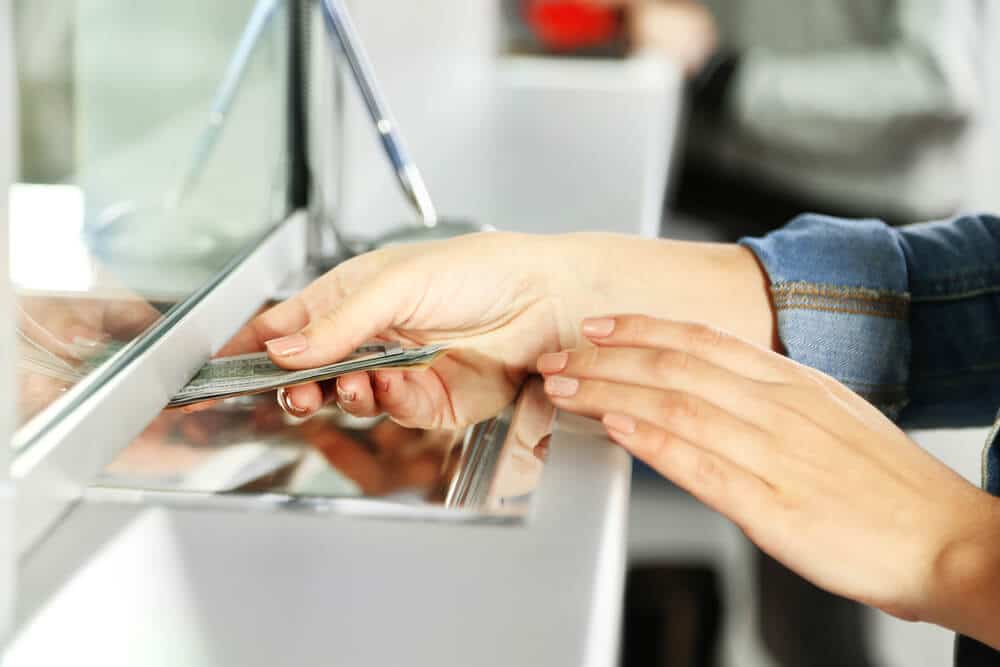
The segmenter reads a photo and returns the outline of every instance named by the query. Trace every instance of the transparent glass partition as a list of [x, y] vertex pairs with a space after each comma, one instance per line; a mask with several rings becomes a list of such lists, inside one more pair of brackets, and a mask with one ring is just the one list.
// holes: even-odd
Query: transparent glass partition
[[283, 0], [88, 0], [44, 2], [13, 0], [22, 127], [21, 176], [10, 192], [11, 279], [15, 286], [19, 397], [16, 445], [31, 442], [23, 434], [59, 418], [154, 340], [173, 314], [214, 281], [288, 213], [288, 145], [289, 9]]
[[[13, 336], [10, 313], [12, 309], [10, 287], [8, 279], [7, 200], [14, 162], [14, 116], [13, 53], [10, 47], [10, 6], [8, 0], [0, 0], [0, 398], [14, 395], [12, 346]], [[0, 405], [0, 458], [0, 656], [4, 655], [12, 622], [15, 598], [14, 503], [14, 488], [9, 478], [9, 461], [11, 453], [5, 443], [10, 441], [13, 428], [13, 401], [9, 398]]]

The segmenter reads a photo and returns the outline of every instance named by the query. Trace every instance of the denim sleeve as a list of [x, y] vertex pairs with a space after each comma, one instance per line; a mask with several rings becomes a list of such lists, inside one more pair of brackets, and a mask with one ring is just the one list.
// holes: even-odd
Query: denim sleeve
[[909, 427], [989, 424], [1000, 401], [1000, 218], [973, 216], [894, 229], [876, 220], [841, 220], [808, 214], [762, 239], [745, 239], [740, 242], [754, 252], [770, 277], [780, 337], [790, 357], [831, 375]]

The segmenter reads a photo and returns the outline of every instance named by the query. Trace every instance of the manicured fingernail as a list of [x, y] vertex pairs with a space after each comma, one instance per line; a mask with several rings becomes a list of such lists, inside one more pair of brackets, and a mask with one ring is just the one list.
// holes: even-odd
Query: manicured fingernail
[[292, 335], [267, 341], [265, 345], [270, 354], [279, 357], [283, 357], [295, 355], [303, 352], [308, 349], [308, 340], [303, 334], [298, 333]]
[[602, 421], [607, 429], [626, 435], [631, 435], [635, 433], [637, 425], [633, 418], [623, 415], [610, 413], [605, 415]]
[[307, 414], [308, 410], [296, 406], [292, 400], [287, 388], [280, 388], [277, 393], [277, 399], [279, 404], [286, 413], [296, 417], [301, 417]]
[[555, 353], [548, 353], [543, 355], [538, 359], [537, 366], [539, 372], [543, 374], [552, 374], [561, 372], [566, 368], [569, 356], [567, 352], [559, 352]]
[[338, 397], [342, 403], [354, 403], [357, 399], [357, 393], [352, 391], [346, 391], [338, 385], [337, 388]]
[[596, 318], [584, 320], [582, 324], [582, 331], [585, 336], [599, 338], [607, 337], [612, 334], [615, 328], [615, 320], [610, 318]]
[[545, 382], [545, 390], [550, 396], [567, 398], [573, 396], [578, 392], [580, 383], [577, 379], [557, 376], [555, 377], [549, 377]]

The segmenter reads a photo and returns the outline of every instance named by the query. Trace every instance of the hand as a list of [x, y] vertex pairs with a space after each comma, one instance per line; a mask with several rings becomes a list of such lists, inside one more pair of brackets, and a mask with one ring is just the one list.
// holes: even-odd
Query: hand
[[561, 269], [561, 261], [554, 264], [543, 239], [494, 232], [461, 238], [442, 243], [393, 247], [353, 259], [337, 267], [294, 298], [255, 318], [221, 353], [227, 354], [267, 348], [276, 363], [291, 369], [308, 368], [339, 360], [359, 345], [376, 337], [417, 345], [447, 342], [453, 349], [428, 371], [385, 371], [350, 375], [322, 387], [315, 384], [286, 389], [280, 397], [288, 412], [301, 417], [314, 413], [324, 402], [336, 399], [346, 411], [361, 417], [387, 412], [402, 425], [426, 428], [458, 428], [496, 414], [512, 400], [538, 355], [573, 343], [576, 337], [559, 301], [554, 297], [552, 272]]
[[457, 428], [495, 415], [511, 401], [541, 353], [575, 347], [581, 342], [576, 325], [584, 316], [613, 307], [730, 324], [744, 337], [769, 345], [776, 338], [766, 279], [751, 252], [736, 246], [669, 242], [608, 234], [578, 234], [551, 236], [488, 233], [421, 245], [395, 247], [358, 257], [335, 268], [294, 298], [253, 319], [219, 354], [236, 354], [269, 349], [275, 363], [294, 370], [339, 361], [360, 344], [378, 336], [410, 344], [448, 342], [454, 349], [427, 372], [384, 372], [346, 376], [331, 384], [295, 387], [283, 392], [283, 405], [296, 417], [310, 416], [325, 402], [337, 400], [346, 411], [361, 417], [385, 412], [403, 425], [427, 428]]
[[705, 326], [628, 316], [586, 321], [582, 330], [596, 347], [541, 357], [537, 369], [547, 377], [546, 390], [557, 407], [601, 419], [613, 440], [738, 525], [761, 548], [819, 586], [910, 620], [928, 620], [988, 640], [987, 626], [969, 621], [978, 604], [981, 618], [993, 619], [1000, 592], [997, 574], [1000, 570], [1000, 502], [975, 488], [917, 446], [875, 408], [832, 379], [774, 353]]
[[637, 48], [650, 50], [663, 54], [677, 62], [688, 76], [693, 76], [700, 72], [718, 45], [719, 38], [717, 25], [711, 12], [701, 3], [694, 0], [669, 0], [665, 2], [636, 2], [632, 8], [630, 21], [633, 45]]
[[381, 421], [368, 432], [366, 442], [354, 432], [339, 429], [321, 421], [314, 420], [303, 424], [299, 428], [303, 438], [325, 458], [332, 467], [357, 484], [366, 496], [382, 496], [406, 490], [417, 491], [430, 496], [437, 492], [435, 488], [445, 458], [454, 443], [455, 433], [408, 429], [388, 420]]
[[[102, 353], [107, 343], [112, 339], [124, 342], [134, 338], [147, 329], [160, 317], [160, 313], [141, 297], [124, 291], [116, 291], [113, 296], [103, 297], [80, 296], [76, 297], [37, 295], [17, 297], [17, 327], [33, 345], [51, 354], [57, 363], [61, 363], [72, 369]], [[34, 371], [29, 368], [18, 369], [18, 401], [19, 423], [25, 422], [53, 402], [75, 383]]]

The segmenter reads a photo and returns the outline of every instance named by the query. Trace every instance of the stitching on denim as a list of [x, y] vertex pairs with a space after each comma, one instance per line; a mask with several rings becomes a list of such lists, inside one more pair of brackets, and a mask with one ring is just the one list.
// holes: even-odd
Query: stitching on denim
[[871, 301], [888, 302], [909, 301], [908, 293], [889, 290], [878, 290], [861, 287], [852, 287], [813, 283], [804, 281], [795, 281], [791, 282], [777, 282], [772, 285], [772, 291], [779, 293], [790, 293], [831, 297], [862, 299]]
[[908, 316], [908, 310], [890, 310], [886, 308], [880, 308], [874, 305], [866, 308], [862, 307], [853, 308], [848, 306], [837, 306], [833, 305], [825, 306], [804, 302], [798, 303], [787, 300], [775, 300], [775, 307], [779, 310], [803, 310], [878, 317], [896, 320], [906, 320]]
[[968, 299], [1000, 293], [1000, 286], [993, 286], [985, 288], [970, 290], [964, 292], [954, 293], [936, 296], [932, 295], [916, 296], [912, 298], [913, 303], [926, 303], [943, 302]]
[[909, 316], [910, 297], [908, 293], [902, 293], [856, 287], [847, 287], [815, 284], [804, 282], [775, 283], [770, 289], [776, 310], [792, 309], [871, 316], [905, 321]]

